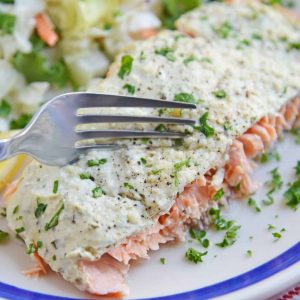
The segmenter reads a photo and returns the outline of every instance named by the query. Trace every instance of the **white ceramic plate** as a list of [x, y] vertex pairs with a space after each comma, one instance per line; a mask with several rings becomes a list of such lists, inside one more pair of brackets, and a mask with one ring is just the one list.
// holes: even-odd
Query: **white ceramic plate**
[[[262, 299], [277, 293], [300, 280], [300, 232], [299, 228], [300, 210], [294, 211], [284, 204], [282, 194], [286, 188], [286, 183], [295, 179], [294, 167], [300, 158], [300, 146], [295, 144], [294, 139], [288, 135], [279, 143], [277, 148], [282, 157], [281, 161], [261, 165], [254, 174], [254, 178], [262, 184], [270, 178], [269, 171], [278, 166], [284, 180], [285, 184], [281, 191], [275, 194], [276, 203], [271, 206], [263, 207], [260, 213], [249, 207], [245, 201], [231, 200], [230, 208], [223, 211], [227, 219], [234, 219], [242, 226], [236, 243], [228, 248], [220, 249], [214, 244], [222, 239], [224, 232], [208, 231], [208, 237], [211, 244], [208, 250], [208, 255], [204, 257], [204, 262], [197, 265], [187, 262], [184, 257], [185, 250], [191, 246], [201, 251], [205, 250], [197, 243], [190, 243], [164, 246], [161, 250], [152, 253], [149, 261], [141, 261], [132, 268], [128, 279], [131, 289], [130, 299], [163, 297], [159, 299], [204, 299], [221, 296], [233, 299]], [[12, 238], [8, 243], [0, 247], [1, 266], [0, 271], [0, 296], [9, 299], [57, 299], [52, 296], [81, 299], [94, 297], [80, 292], [54, 273], [38, 279], [27, 278], [20, 272], [32, 266], [32, 262], [25, 253], [24, 245]], [[272, 224], [278, 232], [285, 227], [281, 240], [275, 241], [272, 232], [268, 230], [268, 224]], [[267, 190], [263, 187], [254, 197], [258, 202], [263, 199]], [[159, 257], [166, 257], [166, 265], [161, 265]], [[247, 250], [252, 250], [252, 258], [246, 255]], [[4, 220], [0, 228], [5, 228]]]
[[[195, 265], [185, 261], [184, 254], [187, 248], [192, 247], [201, 251], [205, 251], [198, 243], [191, 243], [163, 246], [159, 251], [151, 253], [151, 258], [147, 261], [140, 261], [132, 267], [128, 279], [131, 290], [130, 299], [168, 299], [172, 300], [183, 299], [205, 299], [219, 297], [223, 299], [266, 299], [295, 284], [300, 281], [300, 232], [299, 228], [300, 210], [294, 211], [284, 205], [282, 195], [288, 182], [295, 178], [293, 168], [300, 159], [300, 146], [295, 144], [291, 136], [286, 136], [284, 140], [278, 144], [277, 148], [282, 157], [281, 161], [260, 166], [254, 174], [254, 178], [263, 185], [270, 177], [269, 171], [278, 166], [285, 183], [281, 191], [276, 194], [276, 202], [271, 206], [262, 208], [262, 212], [258, 213], [248, 207], [247, 203], [233, 200], [230, 204], [230, 209], [223, 211], [226, 218], [235, 220], [242, 226], [237, 241], [233, 246], [223, 249], [218, 248], [214, 244], [222, 239], [224, 232], [209, 231], [208, 236], [211, 245], [203, 263]], [[80, 292], [53, 272], [42, 278], [34, 279], [26, 277], [20, 272], [31, 267], [32, 263], [25, 251], [24, 246], [12, 238], [8, 243], [1, 245], [0, 250], [1, 265], [0, 270], [0, 298], [19, 300], [34, 299], [50, 300], [61, 299], [100, 299]], [[269, 224], [275, 226], [277, 232], [284, 228], [281, 240], [274, 241], [272, 232], [267, 229]], [[267, 190], [263, 188], [253, 197], [259, 202], [264, 199]], [[1, 229], [6, 230], [5, 220], [0, 221]], [[166, 259], [166, 264], [162, 265], [160, 261], [161, 256]], [[247, 250], [252, 250], [252, 258], [246, 255]], [[300, 12], [300, 0], [296, 0], [297, 8]]]

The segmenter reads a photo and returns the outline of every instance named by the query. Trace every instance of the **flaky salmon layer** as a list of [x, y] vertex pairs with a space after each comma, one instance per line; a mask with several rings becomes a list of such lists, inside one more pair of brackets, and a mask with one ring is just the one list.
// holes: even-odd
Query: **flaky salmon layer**
[[81, 266], [91, 280], [92, 292], [99, 295], [110, 293], [115, 293], [119, 295], [128, 293], [128, 287], [125, 282], [125, 276], [129, 269], [131, 261], [142, 258], [147, 259], [150, 251], [158, 250], [160, 245], [172, 241], [184, 241], [188, 228], [197, 226], [202, 228], [207, 225], [207, 215], [210, 208], [218, 205], [213, 199], [216, 192], [222, 187], [226, 192], [223, 201], [228, 196], [233, 195], [239, 198], [245, 197], [254, 192], [257, 187], [256, 183], [251, 179], [251, 174], [256, 164], [252, 159], [260, 154], [265, 152], [278, 138], [284, 131], [293, 128], [300, 127], [300, 98], [296, 97], [283, 107], [276, 115], [263, 117], [242, 135], [235, 140], [228, 150], [229, 158], [228, 162], [224, 165], [224, 178], [222, 183], [218, 186], [213, 183], [213, 178], [218, 170], [212, 169], [203, 176], [185, 187], [184, 191], [178, 195], [174, 204], [171, 208], [168, 213], [161, 215], [154, 226], [147, 231], [132, 236], [127, 239], [120, 245], [110, 251], [99, 260], [95, 262], [91, 262], [81, 261]]

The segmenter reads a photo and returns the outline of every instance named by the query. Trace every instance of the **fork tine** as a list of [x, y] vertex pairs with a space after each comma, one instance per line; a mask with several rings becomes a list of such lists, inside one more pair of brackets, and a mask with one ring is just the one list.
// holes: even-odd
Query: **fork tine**
[[102, 123], [159, 123], [178, 124], [182, 124], [191, 125], [195, 124], [195, 121], [191, 119], [177, 118], [154, 117], [144, 116], [140, 116], [120, 115], [78, 115], [78, 124]]
[[105, 94], [87, 93], [83, 93], [79, 92], [77, 93], [71, 93], [65, 94], [58, 97], [65, 97], [67, 102], [67, 99], [72, 99], [78, 106], [78, 108], [103, 107], [137, 107], [160, 108], [168, 108], [191, 109], [196, 109], [196, 104], [185, 103], [173, 101], [157, 100], [144, 98], [125, 96], [111, 95]]
[[146, 138], [144, 137], [151, 138], [181, 138], [185, 136], [187, 134], [176, 132], [166, 132], [150, 131], [128, 130], [89, 130], [85, 131], [76, 131], [77, 135], [79, 139], [88, 139], [109, 138]]

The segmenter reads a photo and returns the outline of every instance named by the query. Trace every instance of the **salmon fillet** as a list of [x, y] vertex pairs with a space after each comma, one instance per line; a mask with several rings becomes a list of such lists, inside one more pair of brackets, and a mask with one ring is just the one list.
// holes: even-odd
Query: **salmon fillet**
[[[107, 78], [93, 90], [98, 92], [127, 95], [134, 90], [136, 96], [197, 103], [196, 111], [163, 111], [122, 109], [121, 113], [131, 114], [189, 117], [199, 120], [195, 128], [171, 126], [155, 128], [155, 124], [112, 124], [113, 129], [174, 130], [186, 131], [191, 134], [181, 141], [133, 140], [121, 142], [126, 147], [116, 151], [94, 151], [82, 156], [76, 164], [60, 168], [55, 168], [33, 163], [27, 168], [8, 204], [7, 212], [9, 225], [13, 230], [25, 228], [20, 234], [27, 245], [41, 240], [44, 246], [37, 249], [39, 257], [53, 269], [82, 290], [101, 295], [110, 294], [118, 296], [128, 293], [126, 278], [132, 260], [149, 257], [150, 250], [158, 250], [160, 245], [172, 241], [184, 241], [187, 230], [191, 227], [206, 227], [211, 222], [208, 212], [231, 196], [244, 198], [258, 187], [250, 178], [255, 164], [253, 159], [273, 145], [283, 131], [300, 125], [300, 103], [298, 95], [300, 88], [300, 54], [295, 45], [300, 36], [300, 27], [270, 7], [254, 3], [234, 5], [216, 3], [204, 6], [182, 17], [177, 24], [180, 31], [164, 31], [146, 41], [133, 44], [121, 53], [111, 67]], [[214, 201], [214, 196], [221, 187], [226, 192], [220, 201]], [[13, 212], [16, 205], [23, 220], [17, 220]], [[53, 193], [53, 182], [59, 182], [59, 187]], [[108, 109], [109, 114], [121, 112], [115, 109]]]

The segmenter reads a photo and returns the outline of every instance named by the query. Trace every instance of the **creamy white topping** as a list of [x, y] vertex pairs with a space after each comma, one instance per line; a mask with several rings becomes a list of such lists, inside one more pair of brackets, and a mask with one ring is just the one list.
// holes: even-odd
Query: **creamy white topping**
[[[293, 24], [274, 10], [261, 5], [228, 5], [219, 3], [207, 5], [179, 19], [178, 25], [182, 31], [192, 33], [198, 37], [192, 38], [179, 32], [163, 31], [151, 40], [134, 43], [118, 56], [110, 71], [108, 78], [94, 89], [98, 92], [126, 95], [131, 90], [123, 87], [126, 83], [133, 87], [135, 96], [172, 100], [181, 98], [183, 93], [198, 104], [197, 110], [191, 111], [167, 110], [162, 111], [122, 109], [121, 113], [150, 114], [199, 118], [208, 111], [207, 125], [215, 131], [209, 135], [203, 128], [205, 122], [200, 123], [200, 130], [189, 127], [168, 126], [169, 129], [188, 130], [191, 134], [182, 141], [175, 142], [170, 140], [128, 141], [124, 142], [128, 147], [113, 151], [94, 150], [83, 156], [76, 164], [62, 168], [43, 166], [37, 163], [31, 164], [24, 173], [18, 189], [8, 205], [7, 213], [10, 227], [14, 230], [21, 227], [25, 229], [20, 235], [25, 239], [27, 245], [33, 241], [42, 241], [43, 245], [38, 252], [53, 269], [81, 288], [87, 288], [89, 282], [76, 264], [82, 259], [95, 260], [134, 233], [143, 231], [153, 225], [159, 215], [166, 212], [186, 185], [212, 168], [223, 166], [227, 159], [226, 152], [232, 141], [264, 115], [273, 114], [287, 101], [297, 94], [300, 89], [300, 51], [291, 45], [300, 40], [300, 27]], [[132, 66], [121, 79], [119, 73], [122, 66], [122, 58], [127, 55], [133, 59]], [[148, 129], [155, 128], [153, 124], [130, 124], [126, 126], [116, 124], [111, 127]], [[40, 217], [34, 216], [39, 202], [48, 206]], [[46, 230], [54, 214], [58, 214], [57, 224]], [[53, 192], [54, 181], [58, 181], [57, 193]], [[91, 166], [91, 160], [97, 161], [98, 166]], [[13, 213], [15, 206], [19, 206], [18, 214]]]

